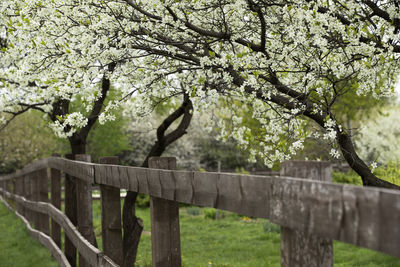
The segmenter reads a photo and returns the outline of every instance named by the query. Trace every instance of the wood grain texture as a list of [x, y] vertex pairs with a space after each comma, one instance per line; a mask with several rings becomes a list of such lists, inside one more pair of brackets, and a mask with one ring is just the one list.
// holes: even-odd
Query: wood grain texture
[[[43, 169], [38, 171], [37, 172], [38, 177], [37, 178], [39, 194], [38, 197], [38, 201], [43, 202], [49, 202], [49, 196], [48, 198], [49, 188], [49, 182], [47, 169]], [[38, 228], [38, 230], [42, 232], [48, 236], [50, 235], [50, 223], [48, 215], [44, 214], [39, 214], [38, 223], [39, 223]]]
[[65, 173], [78, 179], [86, 181], [92, 183], [94, 183], [94, 171], [95, 165], [90, 163], [84, 162], [78, 162], [71, 159], [61, 158], [56, 157], [52, 157], [48, 159], [48, 167], [50, 168], [57, 169]]
[[[76, 226], [77, 224], [77, 211], [76, 188], [76, 178], [64, 172], [65, 174], [65, 213], [73, 225]], [[73, 267], [77, 266], [77, 251], [72, 240], [68, 237], [67, 233], [64, 233], [65, 240], [64, 244], [64, 248], [65, 254], [71, 265]], [[65, 162], [58, 158], [51, 158], [55, 160], [49, 160], [49, 162], [55, 162], [60, 164], [49, 164], [51, 169], [57, 169], [62, 171], [63, 167], [62, 163]], [[75, 157], [71, 154], [66, 154], [65, 157], [71, 160]]]
[[[331, 239], [323, 238], [316, 236], [310, 231], [304, 232], [281, 226], [281, 267], [299, 267], [303, 266], [318, 267], [329, 267], [333, 266], [333, 247]], [[306, 179], [331, 182], [331, 174], [332, 167], [330, 162], [302, 161], [286, 161], [281, 164], [281, 175], [292, 176]], [[297, 218], [302, 217], [304, 211], [303, 204], [295, 199], [291, 202], [286, 204], [298, 208], [291, 211], [283, 213], [287, 215], [287, 220], [291, 220], [291, 224], [296, 224]], [[292, 187], [287, 187], [291, 191], [282, 191], [281, 194], [293, 194], [300, 190], [299, 185]], [[313, 192], [313, 188], [308, 187], [310, 194], [321, 193], [320, 189]], [[318, 215], [322, 212], [313, 210], [312, 214]], [[324, 219], [318, 217], [317, 221]]]
[[[40, 182], [39, 177], [38, 171], [34, 171], [32, 174], [31, 179], [31, 200], [37, 202], [38, 202], [40, 198], [39, 183]], [[35, 228], [39, 230], [40, 230], [40, 220], [41, 214], [35, 211], [34, 211], [32, 215], [33, 216], [32, 219]]]
[[[103, 252], [110, 258], [119, 265], [122, 265], [123, 261], [122, 231], [121, 210], [120, 189], [116, 187], [105, 185], [100, 185], [101, 195], [101, 204], [102, 236]], [[100, 164], [108, 164], [119, 165], [119, 157], [103, 157], [98, 159]], [[110, 179], [119, 178], [113, 172], [109, 179], [105, 179], [116, 185]], [[113, 166], [112, 170], [117, 168]], [[121, 185], [119, 181], [117, 185]], [[96, 168], [96, 175], [98, 170]]]
[[[77, 226], [78, 230], [86, 240], [88, 240], [93, 246], [97, 247], [96, 237], [95, 239], [93, 224], [92, 207], [92, 182], [87, 180], [77, 179], [76, 182], [77, 213]], [[80, 154], [74, 156], [76, 161], [88, 162], [92, 161], [90, 155]], [[87, 260], [82, 257], [80, 252], [79, 261], [79, 267], [85, 267], [91, 265]]]
[[[51, 194], [51, 204], [56, 208], [60, 210], [61, 210], [61, 193], [62, 189], [61, 184], [61, 173], [59, 170], [55, 169], [50, 169]], [[61, 248], [61, 228], [59, 224], [55, 221], [52, 218], [51, 223], [51, 237], [57, 245]]]
[[[156, 175], [156, 170], [151, 170], [149, 175], [150, 179], [150, 190], [153, 194], [150, 199], [150, 203], [152, 250], [152, 265], [156, 267], [177, 267], [181, 266], [180, 230], [179, 223], [179, 203], [174, 201], [163, 199], [158, 197], [163, 195], [162, 190], [166, 187], [166, 191], [165, 195], [172, 197], [170, 191], [173, 183], [171, 176], [171, 172], [158, 172]], [[149, 159], [149, 167], [157, 169], [176, 169], [176, 159], [174, 158], [153, 157]], [[160, 180], [164, 178], [168, 179], [164, 183]]]
[[[23, 176], [21, 177], [15, 178], [15, 194], [23, 196], [24, 194]], [[18, 203], [17, 203], [16, 207], [16, 211], [23, 216], [24, 211], [23, 210], [23, 206]]]
[[[113, 175], [119, 175], [120, 186], [124, 186], [133, 191], [148, 194], [150, 188], [154, 194], [159, 196], [161, 187], [161, 197], [169, 200], [196, 205], [207, 206], [239, 213], [248, 216], [266, 218], [277, 224], [306, 233], [312, 233], [321, 237], [338, 240], [387, 253], [400, 258], [400, 231], [398, 226], [400, 222], [400, 192], [391, 190], [377, 188], [335, 184], [321, 181], [312, 181], [289, 177], [282, 177], [247, 175], [204, 173], [185, 171], [149, 170], [144, 168], [117, 166], [118, 173], [114, 168]], [[99, 183], [98, 177], [94, 177], [94, 170], [99, 164], [73, 162], [86, 171], [85, 177], [90, 176]], [[50, 158], [39, 164], [48, 164], [55, 168], [66, 169], [64, 165], [65, 159]], [[162, 184], [159, 179], [163, 176], [170, 180]], [[101, 181], [100, 184], [113, 185], [115, 182]], [[19, 177], [16, 173], [0, 178]], [[235, 200], [238, 205], [233, 205], [227, 199]], [[364, 205], [360, 202], [369, 203]], [[371, 231], [375, 231], [371, 236]]]

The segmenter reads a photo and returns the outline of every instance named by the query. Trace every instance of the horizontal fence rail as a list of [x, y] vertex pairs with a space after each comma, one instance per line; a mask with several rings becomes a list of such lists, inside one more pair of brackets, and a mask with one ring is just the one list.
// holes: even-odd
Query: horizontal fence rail
[[27, 200], [23, 197], [7, 192], [0, 188], [0, 192], [4, 193], [7, 197], [15, 201], [25, 207], [31, 210], [48, 215], [54, 220], [62, 227], [82, 256], [93, 266], [115, 267], [119, 266], [114, 263], [105, 255], [98, 249], [91, 244], [80, 234], [76, 228], [68, 218], [59, 210], [49, 203], [43, 202], [35, 202]]
[[[30, 224], [25, 217], [24, 217], [16, 211], [14, 211], [12, 207], [0, 196], [0, 200], [10, 211], [15, 212], [15, 213], [23, 222], [27, 228], [28, 231], [32, 238], [36, 239], [37, 240], [51, 251], [52, 255], [57, 261], [60, 265], [62, 267], [71, 267], [71, 266], [63, 253], [50, 237], [39, 231], [32, 228]], [[9, 196], [13, 194], [5, 193]], [[0, 187], [0, 191], [5, 192], [1, 189]]]
[[[166, 170], [80, 162], [56, 157], [51, 157], [29, 165], [15, 173], [0, 177], [0, 185], [6, 181], [46, 168], [57, 169], [67, 174], [90, 183], [94, 183], [146, 194], [156, 198], [235, 212], [243, 215], [268, 219], [272, 222], [288, 228], [330, 239], [333, 239], [383, 252], [400, 258], [400, 192], [393, 190], [337, 184], [327, 182], [287, 177], [263, 176], [220, 173]], [[47, 203], [34, 204], [30, 201], [14, 195], [7, 195], [26, 207], [49, 215], [64, 227], [70, 226], [51, 204]], [[91, 249], [89, 263], [99, 259], [100, 251]], [[70, 227], [71, 235], [75, 233], [76, 229]], [[80, 241], [74, 244], [79, 248]]]

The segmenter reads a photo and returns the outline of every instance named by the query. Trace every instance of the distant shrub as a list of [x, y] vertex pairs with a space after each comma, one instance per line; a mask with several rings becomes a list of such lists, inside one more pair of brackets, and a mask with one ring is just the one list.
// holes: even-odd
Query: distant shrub
[[[379, 167], [374, 170], [374, 174], [379, 178], [387, 181], [394, 184], [400, 185], [400, 162], [398, 163], [388, 163], [387, 165], [383, 165]], [[346, 173], [340, 172], [332, 172], [332, 178], [333, 182], [340, 183], [358, 185], [362, 185], [362, 181], [360, 176], [352, 170], [351, 170]]]
[[383, 165], [375, 169], [374, 173], [376, 176], [389, 182], [400, 186], [400, 162], [393, 162], [389, 163], [385, 166]]
[[280, 233], [280, 226], [269, 222], [270, 221], [266, 221], [263, 226], [264, 232], [269, 233]]
[[216, 217], [216, 209], [212, 208], [205, 208], [207, 209], [203, 209], [204, 218], [215, 219]]
[[201, 212], [200, 208], [196, 207], [189, 207], [188, 209], [187, 207], [187, 212], [188, 214], [193, 216], [197, 216], [201, 214]]
[[241, 168], [236, 167], [235, 169], [235, 173], [243, 174], [248, 175], [246, 174], [251, 174], [249, 172], [244, 169], [244, 167], [239, 167]]
[[150, 196], [145, 194], [138, 194], [136, 202], [136, 206], [142, 208], [146, 208], [150, 206]]
[[333, 182], [346, 184], [361, 185], [362, 185], [362, 181], [359, 175], [354, 172], [355, 171], [350, 170], [350, 171], [346, 173], [340, 172], [333, 172], [332, 174], [332, 178]]

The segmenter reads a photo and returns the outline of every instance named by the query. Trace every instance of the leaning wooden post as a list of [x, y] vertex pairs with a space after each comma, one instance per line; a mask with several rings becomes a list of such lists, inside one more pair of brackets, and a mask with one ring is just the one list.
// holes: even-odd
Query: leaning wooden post
[[[43, 202], [49, 202], [48, 191], [49, 191], [49, 187], [48, 174], [47, 169], [42, 169], [37, 172], [38, 178], [37, 176], [38, 197], [38, 201]], [[50, 234], [49, 215], [41, 213], [39, 215], [38, 221], [39, 223], [38, 228], [39, 230], [47, 235], [51, 235]]]
[[[101, 206], [102, 228], [102, 236], [103, 252], [121, 267], [123, 263], [123, 246], [122, 235], [121, 212], [121, 208], [120, 189], [115, 187], [100, 184], [101, 196]], [[100, 164], [106, 164], [119, 165], [119, 157], [103, 157], [98, 159]], [[111, 172], [106, 171], [102, 176], [106, 177], [107, 181], [111, 181], [113, 179], [119, 179], [119, 177], [113, 177]]]
[[[180, 267], [181, 265], [180, 230], [179, 223], [179, 203], [177, 202], [154, 197], [150, 197], [150, 203], [152, 250], [152, 266], [157, 267]], [[168, 157], [154, 157], [149, 159], [149, 168], [176, 170], [176, 158]]]
[[[281, 227], [281, 266], [284, 267], [308, 266], [313, 267], [329, 267], [333, 266], [333, 253], [332, 240], [321, 238], [311, 234], [307, 234], [284, 227]], [[331, 181], [331, 177], [332, 167], [330, 162], [310, 161], [286, 161], [281, 164], [281, 175], [285, 176], [309, 179], [323, 181]]]
[[[97, 246], [96, 239], [94, 235], [93, 223], [92, 214], [92, 183], [81, 179], [76, 179], [76, 183], [77, 215], [77, 223], [78, 229], [82, 236], [89, 241], [92, 245]], [[83, 154], [75, 155], [75, 160], [78, 161], [91, 162], [91, 158], [90, 155]], [[90, 265], [84, 258], [80, 253], [79, 255], [79, 267], [85, 267]]]
[[[51, 204], [58, 209], [61, 210], [61, 173], [59, 170], [55, 169], [50, 169], [51, 191]], [[52, 218], [51, 223], [51, 237], [60, 249], [61, 247], [61, 227]], [[52, 155], [55, 157], [59, 157], [59, 155]]]
[[[76, 227], [77, 223], [77, 214], [76, 191], [76, 179], [72, 176], [65, 174], [65, 214]], [[65, 238], [64, 247], [64, 251], [67, 258], [71, 266], [72, 267], [76, 267], [77, 263], [77, 252], [76, 248], [66, 234], [64, 232], [64, 240]], [[64, 156], [68, 159], [73, 160], [74, 158], [73, 154], [67, 154]]]

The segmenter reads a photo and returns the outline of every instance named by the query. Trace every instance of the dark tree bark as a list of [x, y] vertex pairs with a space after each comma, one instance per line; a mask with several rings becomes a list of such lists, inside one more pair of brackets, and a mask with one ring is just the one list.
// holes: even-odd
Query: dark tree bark
[[360, 159], [356, 152], [351, 138], [349, 134], [345, 133], [342, 133], [337, 135], [337, 141], [342, 152], [343, 156], [349, 165], [355, 172], [361, 176], [362, 180], [364, 186], [372, 186], [400, 190], [400, 186], [393, 184], [378, 178], [370, 171], [369, 167], [365, 164], [363, 160]]
[[[191, 120], [193, 107], [188, 95], [184, 94], [184, 100], [182, 105], [164, 120], [157, 130], [157, 139], [143, 163], [141, 167], [148, 167], [148, 161], [150, 157], [161, 156], [167, 147], [185, 134]], [[143, 230], [143, 221], [135, 215], [135, 204], [138, 193], [136, 192], [128, 191], [124, 201], [123, 210], [123, 233], [124, 231], [123, 241], [124, 267], [130, 267], [135, 265], [136, 257], [141, 234]], [[175, 130], [166, 135], [165, 134], [167, 130], [174, 122], [178, 120], [182, 115], [183, 117], [180, 123]]]

